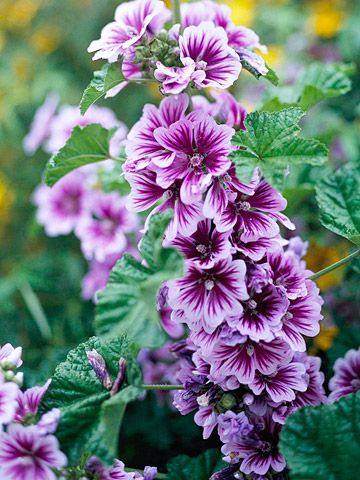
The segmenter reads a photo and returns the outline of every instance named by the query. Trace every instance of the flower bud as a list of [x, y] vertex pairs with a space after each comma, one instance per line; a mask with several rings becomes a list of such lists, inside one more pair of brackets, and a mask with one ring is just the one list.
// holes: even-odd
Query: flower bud
[[239, 464], [235, 465], [232, 465], [223, 469], [218, 472], [214, 473], [210, 478], [209, 480], [241, 480], [245, 478], [239, 471]]
[[230, 410], [237, 405], [237, 401], [233, 394], [227, 393], [225, 393], [221, 398], [219, 404], [219, 406], [226, 410]]
[[93, 350], [86, 352], [87, 358], [96, 375], [106, 389], [109, 390], [112, 388], [113, 383], [109, 374], [107, 370], [104, 358], [94, 349]]
[[119, 363], [119, 369], [118, 374], [114, 382], [113, 386], [111, 390], [111, 395], [114, 395], [119, 392], [119, 391], [123, 384], [125, 380], [126, 372], [126, 361], [124, 358], [120, 358]]

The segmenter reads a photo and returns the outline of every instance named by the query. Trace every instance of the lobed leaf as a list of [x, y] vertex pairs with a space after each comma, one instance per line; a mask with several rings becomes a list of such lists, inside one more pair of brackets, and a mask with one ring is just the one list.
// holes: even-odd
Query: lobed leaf
[[78, 126], [74, 128], [70, 137], [62, 148], [50, 158], [46, 166], [45, 173], [45, 180], [48, 186], [52, 186], [65, 175], [75, 169], [85, 165], [105, 160], [110, 157], [109, 148], [110, 141], [116, 129], [107, 130], [98, 124], [91, 124], [82, 128]]
[[186, 455], [181, 455], [176, 457], [169, 462], [167, 466], [168, 469], [167, 480], [209, 480], [212, 474], [227, 466], [229, 466], [222, 461], [222, 455], [220, 451], [215, 449], [211, 449], [206, 451], [197, 457], [193, 458]]
[[281, 433], [280, 448], [286, 459], [290, 468], [290, 480], [310, 480], [314, 479], [321, 480], [352, 480], [356, 478], [360, 467], [360, 392], [343, 397], [333, 404], [302, 408], [289, 417]]
[[350, 166], [346, 166], [335, 172], [333, 172], [323, 177], [316, 187], [316, 196], [320, 212], [320, 219], [322, 224], [331, 231], [346, 238], [357, 245], [360, 245], [360, 174], [359, 170]]
[[[136, 352], [125, 337], [119, 337], [110, 341], [104, 341], [94, 337], [70, 351], [65, 361], [56, 368], [49, 388], [43, 401], [42, 408], [47, 411], [53, 408], [60, 408], [61, 412], [60, 423], [56, 433], [62, 448], [71, 460], [76, 461], [85, 453], [99, 456], [103, 461], [111, 463], [117, 454], [117, 441], [123, 412], [127, 403], [136, 399], [134, 392], [140, 392], [139, 387], [141, 383], [141, 373], [135, 359]], [[116, 395], [110, 398], [110, 393], [101, 383], [87, 360], [86, 351], [95, 350], [104, 358], [111, 377], [114, 381], [118, 373], [118, 364], [120, 357], [125, 357], [127, 364], [125, 388]], [[111, 434], [115, 436], [110, 440], [109, 428], [112, 421]], [[113, 414], [111, 422], [109, 416]]]

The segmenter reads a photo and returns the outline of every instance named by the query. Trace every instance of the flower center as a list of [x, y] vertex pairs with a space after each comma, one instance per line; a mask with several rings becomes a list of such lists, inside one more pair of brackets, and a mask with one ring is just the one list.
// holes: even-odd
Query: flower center
[[293, 319], [294, 316], [293, 315], [291, 312], [286, 312], [285, 315], [284, 315], [282, 320], [285, 322], [289, 320]]
[[190, 166], [193, 168], [198, 168], [202, 166], [204, 160], [204, 156], [198, 153], [194, 153], [189, 159]]
[[246, 351], [247, 355], [251, 357], [252, 355], [253, 357], [254, 351], [254, 346], [250, 344], [246, 346]]
[[240, 201], [234, 204], [236, 214], [238, 214], [242, 211], [249, 211], [251, 207], [250, 203], [246, 201]]
[[212, 280], [210, 279], [206, 279], [204, 283], [205, 287], [208, 291], [210, 291], [214, 288], [215, 284], [216, 283]]
[[247, 305], [248, 309], [253, 310], [255, 310], [257, 306], [257, 302], [255, 300], [251, 299], [247, 302]]
[[207, 67], [207, 62], [203, 61], [205, 60], [201, 60], [196, 63], [196, 70], [201, 70], [205, 71]]

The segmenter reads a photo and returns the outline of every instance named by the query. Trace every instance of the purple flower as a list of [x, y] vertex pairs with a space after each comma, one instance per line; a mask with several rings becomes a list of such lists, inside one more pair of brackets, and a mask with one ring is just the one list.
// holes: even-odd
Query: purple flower
[[14, 348], [9, 342], [1, 347], [0, 348], [0, 365], [3, 366], [12, 366], [13, 368], [17, 368], [21, 366], [23, 362], [22, 361], [21, 357], [22, 353], [22, 347], [18, 347]]
[[115, 62], [119, 56], [132, 49], [146, 34], [150, 39], [162, 28], [165, 22], [169, 19], [170, 13], [162, 1], [154, 0], [134, 0], [136, 1], [126, 2], [118, 6], [115, 12], [115, 21], [105, 26], [101, 33], [101, 38], [92, 42], [88, 48], [88, 52], [97, 52], [93, 57], [93, 61], [102, 58], [111, 63]]
[[240, 238], [243, 242], [248, 242], [255, 241], [262, 237], [271, 238], [279, 234], [279, 228], [275, 220], [279, 219], [278, 212], [285, 209], [286, 205], [286, 201], [279, 192], [278, 192], [265, 181], [263, 179], [258, 185], [253, 195], [245, 195], [239, 192], [231, 201], [220, 215], [215, 216], [215, 223], [219, 231], [227, 231], [232, 229], [241, 231]]
[[88, 361], [102, 385], [108, 390], [112, 389], [113, 382], [108, 371], [104, 358], [94, 349], [86, 352], [87, 359]]
[[249, 386], [254, 393], [259, 396], [265, 390], [273, 402], [289, 402], [295, 399], [295, 392], [300, 391], [304, 392], [307, 388], [307, 383], [305, 375], [306, 370], [304, 364], [293, 362], [284, 366], [280, 366], [275, 372], [269, 375], [263, 375], [258, 372], [256, 374], [253, 382]]
[[136, 477], [135, 473], [131, 472], [126, 472], [124, 463], [119, 460], [115, 460], [114, 464], [108, 471], [107, 476], [100, 476], [100, 480], [132, 480], [136, 478]]
[[37, 422], [37, 427], [41, 435], [45, 435], [53, 433], [56, 431], [61, 416], [61, 412], [59, 408], [54, 408], [42, 415], [38, 423]]
[[240, 301], [248, 298], [244, 281], [245, 273], [245, 265], [243, 261], [239, 260], [220, 260], [212, 268], [204, 270], [199, 269], [192, 265], [188, 265], [186, 274], [183, 278], [169, 282], [169, 303], [172, 308], [183, 310], [191, 326], [198, 324], [210, 333], [214, 331], [218, 325], [222, 323], [226, 315], [240, 313], [242, 312], [242, 307]]
[[206, 406], [204, 407], [200, 407], [198, 411], [195, 415], [194, 418], [195, 423], [203, 428], [203, 438], [208, 439], [213, 431], [217, 424], [217, 416], [214, 411], [212, 406]]
[[0, 426], [10, 423], [14, 418], [17, 406], [17, 396], [20, 391], [18, 385], [13, 382], [6, 382], [2, 373], [0, 371]]
[[261, 340], [270, 340], [274, 337], [273, 332], [279, 325], [283, 316], [287, 310], [289, 303], [285, 295], [278, 291], [275, 287], [269, 285], [259, 293], [253, 290], [250, 294], [250, 299], [243, 303], [243, 312], [238, 316], [232, 315], [227, 321], [232, 327], [237, 329], [243, 335], [248, 335], [251, 339], [256, 341]]
[[50, 93], [46, 98], [42, 106], [38, 108], [33, 119], [29, 132], [23, 140], [23, 148], [28, 155], [32, 154], [43, 144], [50, 134], [51, 125], [58, 105], [59, 99], [58, 94]]
[[17, 408], [15, 418], [15, 420], [21, 422], [25, 422], [28, 418], [36, 415], [38, 411], [39, 406], [43, 398], [46, 393], [51, 382], [50, 378], [42, 387], [36, 386], [28, 389], [24, 392], [18, 390], [17, 401]]
[[13, 424], [8, 427], [7, 433], [3, 432], [0, 435], [0, 476], [9, 480], [25, 480], [29, 479], [44, 480], [55, 480], [56, 476], [52, 470], [54, 468], [62, 468], [67, 464], [67, 460], [65, 456], [59, 449], [59, 445], [57, 439], [51, 435], [44, 436], [40, 434], [39, 429], [35, 426], [25, 426]]
[[239, 77], [241, 70], [241, 64], [238, 56], [234, 50], [228, 44], [228, 39], [225, 30], [221, 27], [216, 27], [213, 22], [203, 22], [197, 26], [190, 26], [184, 29], [183, 35], [180, 35], [179, 41], [180, 49], [180, 59], [191, 58], [196, 64], [195, 69], [203, 73], [200, 77], [194, 79], [195, 86], [199, 88], [205, 88], [210, 87], [220, 89], [225, 89], [230, 87]]
[[138, 225], [138, 219], [136, 215], [128, 211], [125, 206], [125, 200], [116, 192], [105, 193], [99, 192], [93, 192], [88, 202], [89, 214], [82, 217], [76, 228], [76, 233], [81, 241], [81, 248], [86, 258], [95, 260], [102, 262], [112, 255], [119, 255], [127, 248], [127, 243], [126, 234], [134, 231]]
[[259, 422], [250, 435], [232, 444], [225, 444], [221, 451], [226, 455], [225, 459], [231, 463], [237, 463], [242, 459], [240, 470], [246, 474], [252, 474], [265, 475], [271, 467], [276, 472], [280, 472], [284, 470], [286, 466], [286, 462], [284, 458], [280, 453], [278, 449], [279, 434], [281, 427], [278, 423], [273, 422], [270, 415], [266, 415], [264, 419], [259, 418]]
[[154, 75], [157, 80], [162, 83], [161, 92], [165, 95], [171, 94], [175, 95], [179, 94], [185, 90], [189, 84], [191, 80], [198, 80], [202, 81], [205, 75], [203, 71], [196, 71], [196, 65], [193, 59], [187, 58], [182, 59], [183, 67], [168, 67], [164, 65], [159, 61], [157, 63], [155, 72], [154, 70]]
[[331, 379], [329, 385], [331, 392], [329, 398], [332, 402], [337, 400], [345, 395], [356, 392], [360, 389], [360, 348], [357, 350], [349, 350], [346, 354], [344, 358], [337, 359], [334, 365], [334, 375]]
[[323, 301], [319, 294], [319, 290], [313, 281], [306, 280], [304, 284], [306, 288], [307, 292], [303, 297], [299, 297], [290, 301], [289, 308], [282, 318], [279, 331], [275, 334], [284, 339], [294, 351], [304, 352], [307, 347], [303, 336], [312, 337], [317, 335], [320, 329], [319, 322], [323, 317], [321, 314], [321, 308]]
[[231, 443], [235, 442], [241, 437], [247, 436], [253, 429], [253, 427], [250, 423], [245, 413], [243, 412], [236, 413], [230, 410], [218, 416], [218, 432], [220, 439], [223, 443]]
[[255, 262], [257, 262], [264, 258], [264, 256], [268, 253], [279, 249], [280, 245], [279, 238], [259, 238], [258, 240], [250, 242], [242, 242], [240, 238], [242, 234], [242, 230], [238, 231], [233, 231], [231, 237], [231, 242], [236, 251], [247, 257]]
[[[146, 210], [154, 205], [159, 199], [163, 198], [164, 202], [152, 211], [152, 215], [158, 212], [163, 212], [171, 207], [174, 211], [174, 216], [167, 228], [165, 234], [165, 240], [168, 242], [172, 241], [176, 236], [179, 233], [185, 236], [191, 235], [196, 231], [198, 222], [203, 219], [201, 202], [195, 202], [190, 205], [185, 204], [180, 197], [180, 187], [181, 183], [178, 181], [165, 190], [156, 183], [156, 173], [149, 171], [144, 171], [137, 174], [132, 174], [128, 173], [126, 177], [131, 186], [131, 192], [127, 199], [127, 206], [129, 210], [137, 212]], [[148, 223], [150, 217], [148, 217], [147, 222]]]
[[160, 127], [168, 128], [173, 124], [184, 117], [189, 103], [189, 97], [184, 94], [177, 97], [171, 97], [163, 99], [158, 109], [153, 105], [145, 105], [141, 119], [134, 125], [130, 131], [127, 139], [126, 148], [127, 160], [124, 166], [124, 172], [133, 172], [144, 168], [152, 163], [160, 167], [165, 167], [171, 164], [175, 158], [175, 153], [167, 151], [159, 144], [154, 135], [155, 130]]
[[118, 127], [123, 138], [125, 137], [127, 130], [124, 124], [118, 120], [114, 113], [110, 109], [93, 105], [88, 109], [84, 116], [81, 115], [79, 107], [64, 105], [60, 109], [58, 114], [54, 118], [51, 123], [48, 138], [44, 146], [45, 150], [49, 153], [55, 153], [62, 147], [63, 147], [70, 136], [75, 126], [83, 127], [93, 123], [97, 123], [108, 129]]
[[91, 261], [89, 270], [82, 280], [82, 298], [87, 300], [92, 299], [95, 301], [96, 292], [106, 287], [109, 275], [119, 256], [116, 255], [107, 257], [104, 262], [99, 262], [95, 260]]
[[229, 126], [219, 125], [210, 117], [203, 116], [200, 121], [180, 120], [168, 128], [161, 127], [155, 130], [154, 135], [159, 144], [165, 149], [175, 155], [176, 160], [166, 167], [162, 168], [158, 167], [154, 168], [157, 173], [157, 183], [164, 188], [168, 188], [176, 179], [182, 179], [180, 194], [181, 200], [188, 205], [201, 200], [201, 196], [211, 181], [212, 177], [224, 174], [231, 165], [228, 155], [231, 149], [231, 141], [234, 131]]
[[193, 235], [189, 236], [178, 235], [171, 243], [170, 245], [178, 248], [182, 254], [196, 266], [203, 269], [212, 268], [218, 260], [229, 258], [231, 255], [231, 245], [229, 241], [229, 236], [230, 232], [225, 233], [221, 233], [214, 229], [210, 220], [204, 220], [199, 222], [197, 230]]
[[209, 356], [205, 356], [211, 363], [211, 373], [215, 379], [217, 375], [224, 376], [229, 376], [234, 375], [240, 383], [248, 384], [254, 381], [256, 370], [265, 375], [269, 375], [275, 372], [280, 365], [288, 363], [291, 357], [288, 345], [280, 339], [276, 339], [269, 342], [260, 341], [256, 342], [245, 338], [236, 343], [228, 345], [224, 342], [217, 344]]
[[52, 189], [43, 184], [37, 187], [33, 196], [33, 200], [37, 208], [36, 216], [38, 223], [44, 226], [46, 234], [50, 237], [69, 234], [73, 231], [87, 211], [87, 194], [85, 182], [85, 174], [80, 170], [75, 170], [58, 181]]
[[272, 278], [273, 284], [282, 289], [286, 294], [288, 298], [292, 300], [307, 295], [307, 286], [306, 279], [308, 275], [308, 271], [305, 270], [298, 257], [297, 257], [290, 251], [285, 253], [281, 250], [271, 253], [267, 256], [272, 272]]

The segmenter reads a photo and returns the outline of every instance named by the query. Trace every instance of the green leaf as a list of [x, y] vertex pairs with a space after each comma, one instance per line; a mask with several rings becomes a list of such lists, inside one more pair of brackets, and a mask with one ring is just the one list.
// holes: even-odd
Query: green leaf
[[289, 417], [281, 433], [280, 448], [286, 459], [290, 468], [290, 479], [295, 480], [352, 480], [358, 477], [360, 466], [360, 392], [343, 397], [333, 404], [302, 408]]
[[212, 474], [229, 465], [222, 462], [222, 456], [221, 452], [215, 449], [211, 449], [206, 451], [197, 457], [193, 458], [185, 455], [181, 455], [171, 460], [167, 466], [168, 469], [167, 480], [209, 480]]
[[267, 111], [278, 111], [293, 106], [297, 106], [304, 110], [306, 110], [320, 101], [345, 94], [351, 90], [351, 81], [348, 76], [352, 73], [351, 65], [339, 64], [331, 64], [313, 63], [306, 68], [293, 87], [283, 86], [273, 91], [273, 95], [268, 98], [260, 110]]
[[140, 251], [148, 266], [143, 265], [127, 253], [117, 262], [110, 275], [107, 287], [98, 294], [98, 301], [96, 309], [95, 328], [98, 335], [106, 337], [116, 336], [124, 333], [140, 347], [157, 348], [165, 342], [167, 337], [160, 324], [159, 314], [156, 308], [156, 295], [161, 284], [165, 281], [181, 275], [183, 262], [179, 254], [174, 249], [164, 249], [161, 245], [164, 231], [169, 219], [169, 214], [154, 215], [151, 219], [148, 231], [141, 242]]
[[357, 245], [360, 245], [360, 174], [359, 170], [350, 166], [346, 166], [335, 172], [323, 177], [316, 187], [316, 194], [318, 205], [320, 209], [320, 219], [322, 224], [331, 231], [346, 238]]
[[125, 80], [125, 79], [122, 73], [121, 65], [117, 62], [112, 64], [105, 64], [101, 70], [94, 72], [94, 76], [90, 83], [84, 91], [80, 103], [80, 110], [82, 115], [84, 115], [90, 106], [103, 97], [104, 97], [107, 92]]
[[107, 130], [98, 124], [91, 124], [84, 127], [75, 127], [70, 137], [64, 146], [55, 154], [51, 157], [46, 166], [45, 175], [45, 180], [48, 186], [52, 186], [65, 175], [75, 169], [88, 164], [105, 160], [110, 157], [109, 150], [110, 141], [116, 129]]
[[[122, 416], [126, 403], [135, 399], [134, 393], [141, 384], [141, 375], [140, 370], [134, 358], [136, 353], [125, 337], [120, 337], [107, 342], [93, 337], [70, 352], [65, 361], [56, 368], [52, 381], [43, 402], [43, 408], [47, 411], [53, 408], [61, 408], [61, 414], [60, 423], [56, 433], [62, 448], [72, 462], [78, 460], [83, 453], [88, 453], [98, 456], [106, 462], [111, 462], [117, 454], [116, 443], [117, 435], [120, 428]], [[86, 352], [92, 349], [96, 350], [104, 359], [111, 378], [115, 379], [118, 373], [118, 362], [121, 357], [125, 358], [127, 363], [126, 380], [123, 391], [110, 398], [110, 393], [101, 383], [87, 359]], [[108, 428], [111, 422], [110, 415], [114, 415], [112, 419], [112, 433], [116, 436], [109, 444], [109, 435]]]
[[307, 163], [313, 165], [322, 165], [327, 159], [327, 148], [315, 139], [307, 139], [299, 137], [300, 129], [298, 124], [304, 113], [300, 108], [290, 108], [277, 112], [254, 112], [249, 114], [245, 121], [246, 130], [237, 132], [233, 138], [233, 143], [241, 148], [233, 152], [230, 156], [235, 163], [238, 175], [241, 180], [246, 182], [250, 180], [254, 167], [259, 167], [266, 178], [277, 186], [281, 184], [285, 172], [289, 166]]

